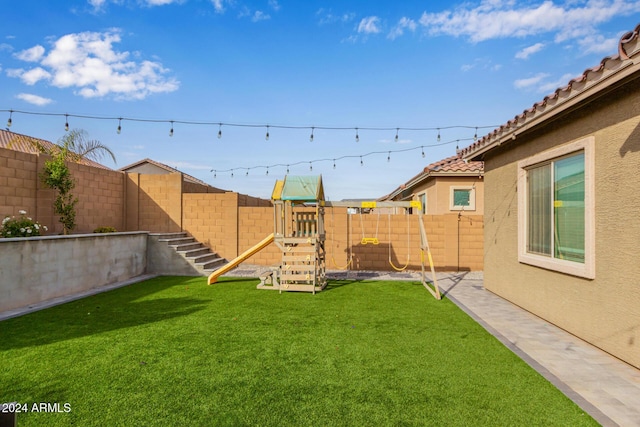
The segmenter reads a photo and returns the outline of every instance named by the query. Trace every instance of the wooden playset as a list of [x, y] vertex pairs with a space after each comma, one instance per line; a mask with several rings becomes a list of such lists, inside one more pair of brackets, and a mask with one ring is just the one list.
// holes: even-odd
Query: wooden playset
[[[378, 210], [378, 222], [380, 217], [379, 209], [394, 208], [415, 209], [418, 219], [420, 237], [421, 269], [421, 282], [437, 300], [441, 298], [434, 267], [421, 212], [420, 201], [397, 202], [393, 201], [348, 201], [332, 202], [324, 200], [324, 190], [321, 176], [285, 176], [285, 180], [277, 180], [272, 193], [272, 200], [274, 207], [274, 232], [232, 261], [209, 276], [208, 284], [214, 283], [219, 276], [229, 271], [248, 258], [273, 242], [281, 250], [281, 263], [260, 277], [261, 281], [257, 288], [284, 291], [298, 291], [315, 293], [327, 287], [325, 242], [326, 238], [324, 217], [325, 209], [338, 207], [355, 208], [361, 213], [363, 209]], [[375, 237], [365, 237], [363, 231], [362, 245], [379, 244], [377, 233]], [[426, 279], [425, 253], [430, 267], [432, 282]], [[403, 267], [396, 267], [389, 256], [389, 262], [394, 269], [400, 271], [405, 269], [409, 262]], [[407, 215], [407, 233], [409, 233], [409, 215]], [[345, 268], [349, 268], [350, 260]]]

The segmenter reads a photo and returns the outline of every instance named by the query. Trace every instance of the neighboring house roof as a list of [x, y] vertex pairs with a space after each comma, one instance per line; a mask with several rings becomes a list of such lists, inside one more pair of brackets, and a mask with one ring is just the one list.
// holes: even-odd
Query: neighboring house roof
[[639, 40], [640, 24], [633, 30], [623, 35], [619, 42], [617, 55], [603, 58], [599, 65], [586, 70], [579, 76], [569, 81], [567, 85], [558, 89], [554, 92], [491, 132], [471, 145], [460, 151], [464, 159], [479, 159], [482, 154], [504, 143], [515, 141], [519, 135], [563, 112], [569, 111], [597, 93], [613, 88], [626, 78], [640, 70], [638, 58], [630, 59], [640, 55], [640, 45]]
[[[30, 143], [31, 140], [48, 150], [55, 149], [57, 145], [49, 141], [0, 129], [0, 148], [3, 148], [26, 153], [33, 154], [41, 154], [39, 150]], [[111, 168], [94, 161], [85, 158], [76, 163], [103, 169], [112, 170]]]
[[[205, 182], [201, 180], [183, 172], [177, 169], [162, 163], [148, 158], [146, 158], [126, 166], [119, 169], [121, 171], [127, 172], [145, 164], [150, 164], [167, 172], [168, 173], [182, 173], [185, 180], [189, 182], [195, 183], [214, 188], [216, 188]], [[221, 193], [222, 192], [226, 191], [220, 189]]]
[[455, 155], [430, 164], [424, 168], [422, 172], [415, 176], [405, 183], [401, 185], [388, 195], [380, 199], [383, 200], [388, 200], [393, 198], [400, 194], [405, 190], [410, 189], [423, 182], [428, 178], [442, 176], [481, 176], [484, 172], [484, 162], [480, 161], [466, 161], [459, 155]]

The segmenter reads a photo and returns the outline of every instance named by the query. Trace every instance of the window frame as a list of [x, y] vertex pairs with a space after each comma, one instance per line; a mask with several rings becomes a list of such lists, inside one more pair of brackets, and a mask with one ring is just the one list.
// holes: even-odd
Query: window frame
[[[593, 135], [567, 144], [541, 152], [518, 162], [517, 192], [518, 196], [518, 262], [575, 276], [591, 279], [595, 279], [595, 183], [594, 179], [595, 167], [594, 151], [595, 141]], [[548, 256], [527, 252], [528, 224], [528, 192], [527, 171], [534, 166], [551, 162], [580, 152], [584, 152], [585, 201], [585, 228], [584, 232], [585, 248], [585, 256], [584, 263], [560, 259]]]
[[[454, 186], [450, 186], [450, 198], [449, 211], [476, 211], [476, 201], [475, 186], [466, 186], [456, 185]], [[469, 206], [455, 205], [455, 200], [454, 196], [455, 190], [469, 190]]]
[[[427, 195], [426, 191], [422, 192], [417, 195], [418, 202], [419, 200], [421, 203], [421, 210], [423, 215], [426, 215], [427, 213]], [[423, 200], [424, 198], [424, 202]]]

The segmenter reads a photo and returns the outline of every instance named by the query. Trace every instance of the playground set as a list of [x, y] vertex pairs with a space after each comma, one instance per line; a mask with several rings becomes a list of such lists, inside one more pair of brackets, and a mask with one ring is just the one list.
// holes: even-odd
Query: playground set
[[[325, 241], [326, 236], [324, 215], [327, 208], [332, 209], [337, 207], [358, 209], [361, 216], [364, 209], [388, 209], [403, 208], [407, 210], [413, 208], [417, 212], [420, 240], [421, 281], [424, 287], [437, 299], [441, 299], [432, 258], [423, 221], [420, 201], [343, 201], [333, 202], [325, 200], [321, 176], [285, 176], [284, 180], [276, 181], [271, 197], [274, 207], [274, 232], [227, 264], [212, 273], [207, 280], [209, 285], [215, 283], [220, 276], [230, 271], [249, 258], [272, 243], [276, 245], [281, 252], [281, 263], [260, 277], [261, 281], [257, 288], [284, 291], [298, 291], [315, 293], [323, 290], [327, 286]], [[360, 245], [376, 245], [380, 243], [376, 232], [376, 237], [366, 237], [363, 233]], [[426, 275], [425, 254], [430, 267], [432, 282], [427, 281]], [[396, 267], [389, 256], [390, 266], [401, 272], [408, 266]], [[349, 260], [341, 269], [348, 269], [352, 261], [353, 253], [351, 250]], [[409, 233], [409, 215], [407, 215], [407, 233]]]

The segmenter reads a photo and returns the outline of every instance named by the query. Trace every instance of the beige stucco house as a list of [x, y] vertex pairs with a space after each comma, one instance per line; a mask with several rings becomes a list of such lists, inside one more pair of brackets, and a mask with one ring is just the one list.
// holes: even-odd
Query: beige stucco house
[[418, 174], [381, 199], [392, 201], [407, 201], [416, 200], [421, 202], [423, 214], [436, 215], [467, 212], [477, 215], [482, 215], [484, 210], [483, 161], [466, 161], [457, 154], [428, 165]]
[[485, 243], [484, 288], [497, 294], [640, 369], [640, 61], [639, 27], [620, 38], [618, 55], [604, 58], [600, 63], [462, 151], [463, 158], [470, 161], [484, 160]]

